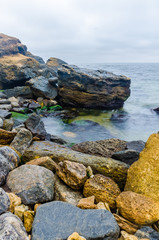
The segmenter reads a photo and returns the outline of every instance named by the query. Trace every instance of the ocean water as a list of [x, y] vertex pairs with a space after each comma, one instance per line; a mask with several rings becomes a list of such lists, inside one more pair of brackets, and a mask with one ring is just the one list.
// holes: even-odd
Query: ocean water
[[154, 108], [159, 107], [159, 63], [114, 63], [112, 64], [93, 64], [77, 65], [79, 66], [94, 69], [103, 69], [114, 73], [118, 75], [125, 75], [131, 78], [131, 94], [125, 103], [123, 109], [109, 111], [103, 110], [90, 110], [82, 109], [78, 110], [78, 115], [66, 122], [59, 118], [53, 117], [44, 118], [45, 127], [49, 133], [65, 138], [71, 142], [78, 142], [92, 140], [106, 139], [112, 137], [119, 138], [125, 140], [142, 140], [146, 141], [151, 134], [159, 131], [159, 115], [153, 111]]

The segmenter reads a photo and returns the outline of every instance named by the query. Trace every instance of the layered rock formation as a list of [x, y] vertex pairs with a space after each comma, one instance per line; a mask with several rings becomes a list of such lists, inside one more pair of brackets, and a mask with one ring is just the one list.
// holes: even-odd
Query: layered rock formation
[[94, 71], [96, 70], [91, 70], [80, 68], [73, 66], [63, 65], [63, 67], [58, 70], [58, 86], [60, 102], [61, 104], [66, 105], [78, 107], [95, 108], [100, 108], [115, 109], [119, 108], [123, 106], [125, 100], [129, 97], [130, 93], [130, 79], [124, 76], [118, 76], [112, 73], [106, 71], [100, 70]]

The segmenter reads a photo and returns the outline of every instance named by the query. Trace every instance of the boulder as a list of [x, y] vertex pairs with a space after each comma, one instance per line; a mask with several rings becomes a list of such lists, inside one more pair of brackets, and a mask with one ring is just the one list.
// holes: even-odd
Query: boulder
[[46, 64], [47, 66], [53, 69], [54, 69], [54, 71], [58, 72], [58, 70], [63, 64], [67, 64], [67, 63], [60, 59], [52, 57], [51, 57], [47, 60]]
[[10, 200], [8, 196], [5, 191], [1, 188], [0, 189], [0, 215], [8, 210], [10, 205]]
[[92, 169], [94, 173], [100, 173], [111, 178], [122, 187], [125, 183], [127, 172], [129, 165], [126, 164], [118, 161], [111, 158], [107, 158], [89, 155], [89, 154], [80, 153], [58, 144], [46, 141], [34, 141], [31, 146], [27, 149], [26, 150], [23, 155], [23, 162], [26, 162], [35, 158], [46, 156], [48, 156], [52, 158], [55, 162], [65, 161], [66, 160], [80, 163], [86, 166], [90, 166]]
[[12, 147], [22, 154], [23, 154], [25, 150], [29, 147], [32, 141], [32, 135], [30, 131], [24, 128], [23, 128], [19, 131], [18, 132], [14, 139], [11, 143], [10, 146]]
[[11, 131], [14, 125], [14, 121], [11, 117], [10, 119], [5, 119], [3, 123], [3, 129], [7, 131]]
[[25, 126], [28, 130], [32, 132], [33, 136], [39, 137], [39, 138], [44, 140], [46, 136], [47, 133], [46, 132], [43, 121], [41, 120], [40, 116], [39, 116], [35, 113], [33, 113], [25, 122]]
[[159, 232], [157, 232], [153, 229], [150, 227], [146, 226], [141, 228], [135, 233], [135, 236], [139, 238], [140, 239], [145, 239], [154, 240], [158, 240], [159, 238]]
[[8, 212], [3, 214], [0, 217], [0, 230], [1, 228], [0, 235], [0, 239], [6, 240], [10, 239], [9, 240], [15, 239], [13, 240], [29, 240], [29, 238], [23, 225], [23, 224], [19, 218], [11, 213]]
[[145, 146], [145, 142], [141, 140], [136, 140], [138, 141], [130, 141], [126, 142], [127, 148], [129, 150], [133, 150], [139, 153], [143, 150]]
[[21, 44], [20, 40], [16, 38], [12, 37], [6, 35], [1, 33], [0, 36], [0, 57], [4, 56], [5, 55], [12, 55], [20, 53], [21, 54], [25, 55], [27, 50], [27, 47], [25, 45]]
[[60, 179], [56, 174], [55, 177], [55, 190], [54, 188], [55, 194], [55, 198], [53, 198], [57, 201], [61, 201], [69, 203], [75, 206], [78, 204], [79, 200], [83, 198], [83, 196], [81, 192], [73, 190], [62, 181]]
[[63, 65], [58, 71], [58, 79], [59, 99], [61, 104], [76, 107], [96, 108], [113, 109], [121, 108], [123, 105], [125, 100], [129, 97], [130, 93], [130, 79], [124, 76], [118, 76], [112, 73], [102, 70], [92, 70], [80, 68], [73, 66]]
[[159, 202], [152, 199], [141, 194], [136, 193], [129, 191], [125, 191], [127, 192], [123, 192], [116, 198], [117, 208], [119, 212], [123, 217], [132, 222], [139, 225], [150, 225], [159, 220]]
[[106, 202], [109, 204], [110, 208], [114, 209], [116, 206], [116, 201], [115, 203], [116, 197], [120, 194], [120, 190], [117, 184], [111, 179], [105, 176], [98, 174], [91, 178], [86, 181], [84, 185], [83, 194], [86, 197], [93, 196], [91, 195], [95, 196], [95, 200], [97, 203], [100, 202]]
[[45, 61], [43, 60], [44, 59], [38, 56], [34, 55], [28, 51], [27, 51], [25, 55], [29, 57], [33, 58], [41, 64], [45, 64]]
[[6, 119], [11, 117], [12, 113], [7, 110], [2, 110], [1, 108], [0, 112], [0, 116], [2, 119]]
[[29, 86], [19, 86], [15, 87], [11, 89], [5, 89], [4, 92], [10, 99], [10, 97], [14, 97], [18, 98], [16, 97], [29, 98], [27, 99], [33, 98], [33, 95], [31, 90]]
[[159, 173], [158, 175], [159, 169], [159, 134], [152, 134], [149, 138], [146, 144], [144, 149], [140, 154], [139, 160], [133, 163], [130, 167], [128, 171], [128, 174], [125, 189], [127, 191], [131, 191], [142, 194], [149, 197], [153, 198], [153, 199], [158, 201], [159, 197], [159, 183], [158, 185], [159, 179]]
[[90, 141], [82, 142], [78, 144], [73, 145], [72, 149], [76, 151], [77, 151], [93, 155], [107, 157], [111, 157], [113, 153], [127, 149], [126, 148], [126, 142], [122, 140], [118, 139], [116, 139], [112, 138], [112, 139], [101, 140], [97, 141]]
[[43, 157], [35, 159], [34, 159], [26, 163], [26, 164], [31, 165], [35, 165], [44, 167], [52, 171], [53, 172], [55, 172], [57, 167], [57, 165], [51, 158], [46, 156], [47, 157]]
[[6, 180], [6, 178], [9, 172], [18, 166], [18, 165], [20, 161], [20, 159], [16, 152], [12, 149], [10, 147], [4, 146], [5, 147], [0, 147], [0, 186], [4, 185]]
[[31, 89], [32, 93], [33, 91], [34, 96], [38, 97], [42, 97], [46, 98], [53, 99], [57, 96], [57, 87], [54, 87], [50, 84], [49, 84], [48, 80], [49, 79], [43, 76], [39, 76], [34, 78], [33, 78], [28, 81], [27, 84]]
[[27, 205], [28, 204], [34, 204], [40, 202], [45, 202], [53, 200], [54, 190], [54, 177], [53, 173], [49, 170], [43, 167], [32, 165], [23, 165], [19, 167], [10, 172], [7, 178], [7, 185], [11, 191], [20, 197], [21, 197], [23, 203]]
[[64, 202], [53, 201], [49, 203], [44, 204], [38, 207], [37, 210], [32, 229], [32, 240], [38, 240], [59, 239], [63, 240], [68, 238], [73, 232], [77, 232], [85, 238], [88, 239], [94, 239], [117, 240], [119, 233], [119, 228], [113, 216], [109, 211], [103, 210], [93, 210], [91, 209], [87, 210], [83, 210], [72, 205]]
[[69, 186], [73, 189], [77, 190], [81, 189], [81, 188], [84, 184], [87, 179], [87, 176], [86, 167], [82, 164], [75, 162], [67, 161], [63, 161], [58, 164], [58, 167], [56, 171], [58, 176]]

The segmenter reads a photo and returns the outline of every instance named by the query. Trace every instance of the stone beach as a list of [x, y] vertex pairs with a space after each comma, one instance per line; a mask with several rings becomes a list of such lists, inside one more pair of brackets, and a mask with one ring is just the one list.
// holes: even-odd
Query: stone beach
[[[121, 108], [130, 94], [130, 79], [125, 76], [119, 76], [105, 71], [84, 69], [69, 65], [64, 61], [52, 57], [45, 63], [41, 57], [32, 55], [18, 39], [0, 33], [0, 160], [0, 239], [5, 240], [60, 240], [88, 240], [92, 239], [115, 240], [150, 240], [159, 239], [159, 189], [158, 185], [159, 177], [159, 133], [153, 133], [146, 143], [142, 141], [125, 141], [121, 139], [113, 138], [96, 141], [89, 141], [73, 144], [60, 137], [47, 133], [41, 117], [51, 114], [60, 114], [60, 110], [66, 106], [91, 108], [114, 109]], [[74, 134], [68, 132], [64, 134]]]

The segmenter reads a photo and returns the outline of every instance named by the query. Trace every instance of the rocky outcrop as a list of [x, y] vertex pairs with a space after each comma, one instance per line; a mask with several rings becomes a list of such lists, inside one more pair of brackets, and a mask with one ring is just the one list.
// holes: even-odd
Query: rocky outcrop
[[27, 47], [25, 45], [21, 44], [20, 40], [16, 38], [12, 37], [6, 35], [1, 33], [0, 36], [0, 57], [4, 56], [5, 55], [21, 54], [26, 55]]
[[95, 196], [95, 200], [97, 203], [100, 202], [107, 202], [112, 209], [116, 207], [116, 203], [115, 201], [116, 197], [120, 194], [120, 190], [116, 183], [111, 179], [105, 176], [98, 174], [96, 175], [94, 175], [94, 177], [87, 180], [84, 185], [83, 194], [85, 197], [94, 196]]
[[48, 79], [56, 76], [57, 75], [56, 71], [52, 68], [47, 66], [40, 57], [35, 56], [30, 53], [27, 52], [27, 48], [26, 46], [21, 44], [20, 40], [17, 39], [3, 34], [0, 34], [0, 89], [7, 89], [12, 88], [18, 86], [24, 86], [26, 81], [31, 80], [29, 79], [34, 78], [40, 76], [46, 77], [48, 82]]
[[60, 67], [64, 64], [68, 64], [67, 63], [60, 59], [52, 57], [51, 57], [47, 60], [46, 64], [47, 66], [52, 68], [57, 72]]
[[23, 165], [11, 171], [7, 178], [7, 185], [11, 191], [21, 197], [23, 203], [26, 204], [34, 204], [40, 202], [45, 202], [53, 200], [54, 190], [54, 177], [53, 173], [49, 170], [43, 167], [31, 165]]
[[119, 233], [119, 228], [113, 216], [109, 211], [103, 210], [84, 210], [63, 202], [54, 201], [49, 203], [44, 204], [37, 208], [37, 210], [33, 225], [32, 232], [32, 240], [46, 240], [50, 239], [54, 240], [59, 239], [64, 240], [68, 238], [73, 232], [77, 232], [82, 236], [87, 239], [94, 239], [117, 240]]
[[150, 225], [159, 220], [159, 202], [152, 199], [141, 194], [136, 193], [129, 191], [125, 191], [127, 192], [122, 192], [117, 198], [116, 200], [117, 204], [117, 208], [119, 212], [123, 217], [136, 224], [141, 225]]
[[149, 197], [153, 198], [153, 199], [158, 201], [159, 197], [159, 183], [158, 185], [159, 177], [159, 173], [158, 175], [159, 169], [159, 134], [152, 134], [147, 141], [144, 149], [140, 154], [139, 160], [132, 164], [128, 171], [128, 173], [127, 180], [125, 188], [126, 191], [131, 191], [142, 194]]
[[26, 162], [35, 158], [46, 156], [50, 156], [53, 160], [57, 162], [64, 161], [66, 160], [80, 163], [86, 166], [90, 166], [92, 169], [94, 173], [100, 173], [111, 178], [121, 187], [126, 184], [125, 183], [126, 178], [127, 174], [127, 171], [129, 166], [126, 164], [115, 160], [111, 158], [106, 158], [77, 152], [58, 144], [46, 141], [34, 141], [31, 146], [27, 149], [26, 150], [23, 155], [23, 161]]
[[94, 108], [115, 109], [119, 108], [123, 106], [125, 100], [129, 97], [130, 93], [130, 79], [124, 76], [118, 76], [112, 73], [106, 71], [100, 70], [94, 71], [96, 70], [91, 70], [80, 68], [73, 66], [64, 65], [63, 67], [58, 70], [58, 79], [59, 99], [61, 104], [66, 105], [78, 107]]

